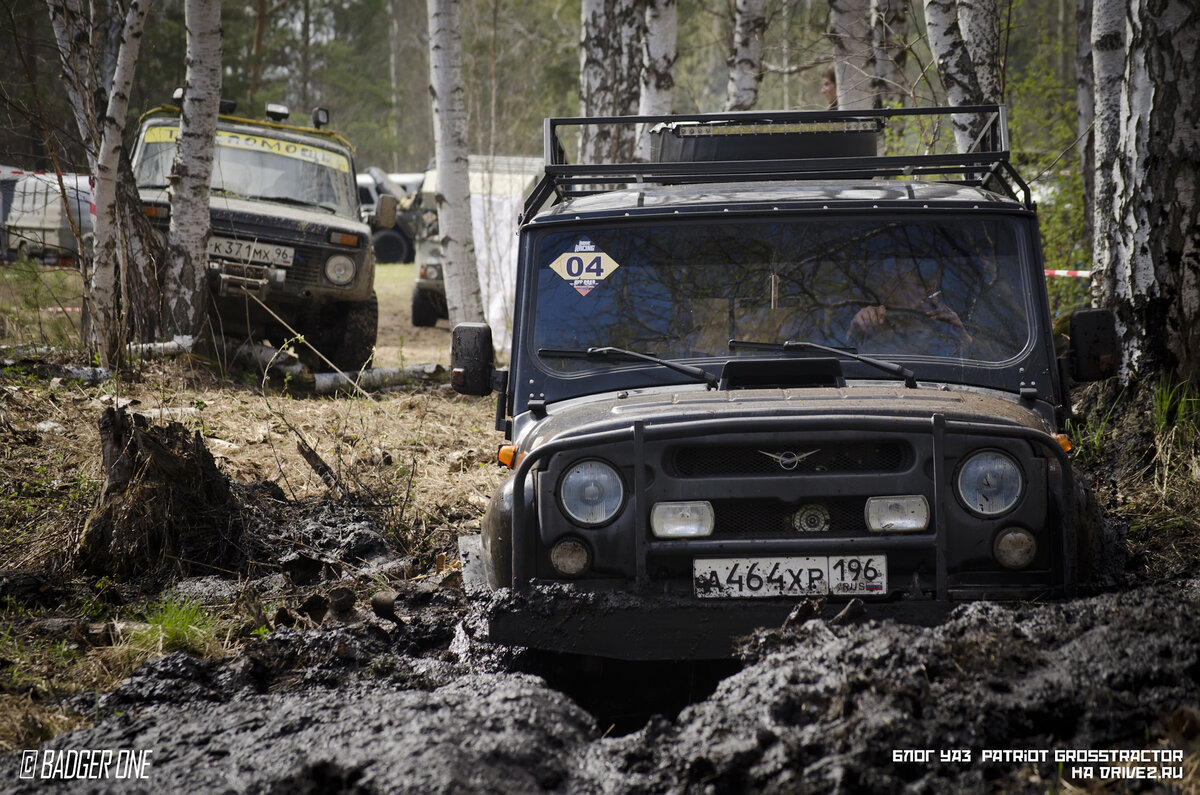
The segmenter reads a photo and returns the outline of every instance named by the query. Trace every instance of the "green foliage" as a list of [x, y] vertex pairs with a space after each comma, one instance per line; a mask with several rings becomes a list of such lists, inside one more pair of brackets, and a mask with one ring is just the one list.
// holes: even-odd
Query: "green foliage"
[[[1057, 6], [1029, 0], [1015, 0], [1012, 11], [1013, 26], [1009, 33], [1005, 99], [1010, 108], [1010, 124], [1016, 163], [1029, 181], [1038, 205], [1045, 267], [1051, 270], [1091, 270], [1092, 255], [1081, 165], [1076, 148], [1078, 133], [1075, 89], [1074, 52], [1075, 47], [1073, 13], [1063, 14]], [[1089, 280], [1072, 277], [1047, 277], [1047, 291], [1053, 317], [1058, 318], [1087, 303]]]
[[1200, 391], [1188, 381], [1174, 381], [1168, 376], [1164, 375], [1160, 379], [1153, 396], [1151, 416], [1156, 437], [1170, 437], [1182, 452], [1191, 449], [1200, 437]]

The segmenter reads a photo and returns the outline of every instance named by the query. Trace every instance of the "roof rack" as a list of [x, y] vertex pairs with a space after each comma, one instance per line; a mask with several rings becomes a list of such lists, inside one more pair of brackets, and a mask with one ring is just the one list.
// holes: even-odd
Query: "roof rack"
[[[789, 180], [909, 178], [922, 177], [982, 187], [1033, 208], [1030, 189], [1011, 164], [1006, 109], [1003, 105], [839, 111], [759, 111], [657, 116], [564, 117], [545, 120], [545, 174], [526, 202], [523, 217], [529, 218], [547, 203], [609, 191], [630, 184], [681, 184]], [[624, 163], [569, 163], [564, 129], [574, 129], [573, 144], [598, 127], [611, 136], [652, 136], [652, 161]], [[968, 153], [956, 152], [953, 133], [955, 124], [978, 125], [979, 132]], [[888, 154], [906, 148], [910, 153]]]

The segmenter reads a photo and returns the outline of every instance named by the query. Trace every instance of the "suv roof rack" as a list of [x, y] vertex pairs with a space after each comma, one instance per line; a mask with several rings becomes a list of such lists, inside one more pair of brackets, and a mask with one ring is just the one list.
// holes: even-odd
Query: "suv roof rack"
[[[546, 203], [605, 192], [630, 184], [675, 184], [791, 180], [935, 177], [1000, 193], [1032, 209], [1031, 190], [1011, 164], [1006, 109], [1002, 104], [953, 107], [810, 111], [760, 111], [654, 116], [562, 117], [545, 119], [545, 174], [526, 202], [523, 215], [527, 220]], [[610, 163], [569, 163], [562, 131], [573, 127], [577, 139], [589, 128], [608, 128], [603, 132], [613, 138], [652, 135], [652, 162]], [[969, 152], [960, 154], [954, 149], [954, 124], [977, 124], [980, 130]], [[905, 148], [909, 153], [887, 154]], [[876, 154], [881, 143], [885, 154]]]

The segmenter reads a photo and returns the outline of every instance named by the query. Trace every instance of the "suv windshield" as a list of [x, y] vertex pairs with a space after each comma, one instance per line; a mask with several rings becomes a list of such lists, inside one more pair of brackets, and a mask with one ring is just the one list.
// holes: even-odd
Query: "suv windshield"
[[[269, 130], [260, 135], [228, 130], [218, 130], [215, 142], [211, 189], [251, 199], [280, 201], [284, 203], [320, 206], [344, 216], [357, 218], [357, 189], [349, 157], [342, 152], [271, 135]], [[134, 169], [138, 187], [166, 186], [174, 154], [178, 128], [170, 125], [159, 125], [148, 128]]]
[[612, 360], [554, 355], [557, 350], [617, 346], [668, 359], [722, 358], [777, 354], [751, 348], [729, 349], [730, 339], [769, 343], [803, 341], [892, 358], [948, 358], [979, 362], [1002, 362], [1018, 356], [1030, 340], [1029, 288], [1020, 259], [1026, 229], [1019, 219], [1002, 217], [921, 219], [894, 216], [889, 218], [794, 218], [732, 223], [675, 223], [543, 232], [536, 243], [537, 273], [532, 346], [548, 369], [564, 373], [613, 367]]

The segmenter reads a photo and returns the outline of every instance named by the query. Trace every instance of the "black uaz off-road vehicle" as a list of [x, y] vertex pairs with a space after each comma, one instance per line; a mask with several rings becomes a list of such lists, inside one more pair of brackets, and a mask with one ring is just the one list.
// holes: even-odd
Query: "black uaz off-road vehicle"
[[[954, 108], [987, 124], [971, 154], [889, 155], [893, 150], [929, 151], [933, 131], [951, 129], [950, 109], [760, 113], [547, 121], [547, 174], [523, 217], [511, 365], [495, 371], [488, 327], [458, 326], [452, 342], [453, 383], [468, 395], [500, 391], [498, 424], [511, 442], [500, 453], [515, 471], [487, 508], [481, 537], [462, 539], [467, 576], [482, 572], [494, 594], [487, 614], [491, 639], [518, 645], [623, 658], [679, 658], [729, 655], [733, 638], [760, 626], [778, 625], [803, 600], [816, 597], [831, 612], [858, 598], [869, 616], [922, 614], [965, 599], [1025, 599], [1069, 595], [1095, 568], [1100, 541], [1093, 504], [1076, 482], [1065, 449], [1069, 382], [1110, 376], [1117, 363], [1112, 313], [1087, 309], [1073, 315], [1070, 351], [1060, 359], [1052, 337], [1036, 217], [1027, 187], [1010, 164], [1004, 107]], [[654, 126], [652, 163], [570, 166], [563, 148], [582, 124]]]
[[[329, 120], [323, 108], [314, 112], [312, 129], [285, 124], [286, 107], [267, 105], [269, 122], [238, 118], [224, 101], [215, 139], [210, 202], [211, 234], [208, 244], [208, 266], [217, 333], [268, 338], [277, 345], [291, 337], [286, 323], [341, 370], [355, 370], [369, 365], [376, 341], [378, 309], [373, 287], [375, 264], [371, 243], [371, 227], [360, 216], [352, 146], [339, 134], [318, 128]], [[168, 183], [179, 126], [179, 108], [164, 106], [144, 114], [133, 154], [134, 172], [144, 205], [153, 222], [165, 235], [169, 222]], [[385, 229], [395, 221], [395, 200], [392, 196], [369, 220]], [[300, 345], [300, 354], [319, 370], [329, 368]]]

